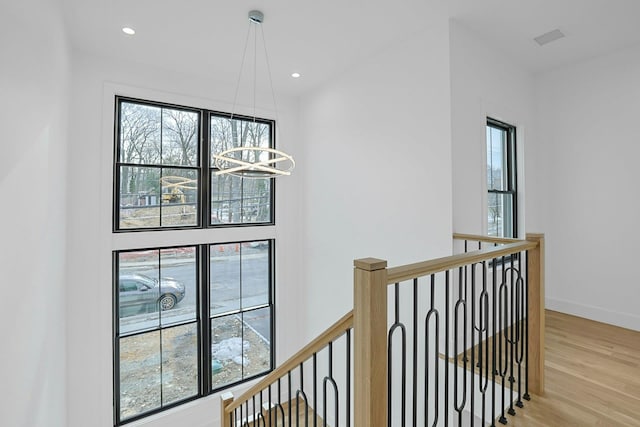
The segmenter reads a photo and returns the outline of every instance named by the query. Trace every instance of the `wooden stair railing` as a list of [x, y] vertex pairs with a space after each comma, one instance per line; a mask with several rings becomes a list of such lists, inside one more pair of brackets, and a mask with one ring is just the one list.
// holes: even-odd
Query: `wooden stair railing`
[[432, 276], [431, 287], [435, 287], [433, 276], [442, 272], [447, 274], [455, 269], [491, 262], [498, 259], [526, 252], [526, 266], [522, 266], [527, 276], [526, 313], [528, 337], [527, 370], [528, 390], [537, 395], [544, 395], [544, 234], [527, 234], [526, 240], [509, 239], [463, 234], [454, 234], [454, 239], [489, 243], [490, 247], [442, 258], [389, 268], [385, 260], [370, 258], [354, 260], [354, 309], [284, 363], [269, 374], [236, 399], [228, 392], [221, 396], [221, 411], [222, 427], [236, 427], [231, 417], [234, 410], [321, 350], [348, 330], [353, 328], [353, 390], [353, 419], [355, 427], [388, 427], [390, 402], [388, 392], [388, 346], [389, 333], [387, 315], [387, 300], [388, 286], [411, 280], [417, 285], [417, 279]]
[[[370, 258], [355, 261], [354, 305], [355, 381], [355, 427], [387, 427], [389, 421], [391, 405], [388, 389], [388, 355], [392, 351], [388, 348], [387, 337], [391, 341], [387, 320], [387, 285], [397, 287], [400, 282], [413, 281], [417, 284], [417, 279], [427, 277], [465, 267], [487, 263], [523, 252], [527, 253], [526, 273], [528, 277], [526, 318], [528, 322], [528, 390], [537, 395], [544, 395], [544, 236], [540, 234], [528, 234], [526, 240], [508, 239], [460, 234], [456, 234], [453, 238], [490, 243], [490, 247], [442, 258], [389, 268], [385, 260]], [[392, 426], [396, 424], [398, 416], [404, 417], [406, 409], [402, 409], [400, 415], [394, 414]], [[432, 280], [431, 290], [436, 285]], [[511, 407], [510, 414], [515, 413]]]
[[233, 426], [231, 417], [234, 410], [242, 405], [248, 400], [268, 387], [279, 379], [295, 369], [301, 364], [326, 347], [331, 342], [342, 336], [345, 332], [353, 327], [353, 311], [350, 311], [339, 320], [285, 362], [255, 384], [237, 398], [230, 393], [223, 393], [221, 396], [221, 419], [223, 427]]

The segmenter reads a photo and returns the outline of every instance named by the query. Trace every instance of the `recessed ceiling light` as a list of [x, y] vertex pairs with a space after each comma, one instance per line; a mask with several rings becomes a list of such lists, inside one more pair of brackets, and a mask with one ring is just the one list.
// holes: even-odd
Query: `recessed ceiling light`
[[558, 29], [554, 30], [546, 33], [534, 38], [535, 41], [541, 46], [550, 43], [566, 36]]
[[301, 76], [301, 74], [297, 72], [295, 72], [291, 74], [291, 77], [296, 78], [302, 77]]
[[122, 30], [125, 34], [130, 35], [134, 35], [136, 33], [134, 29], [129, 27], [123, 27]]

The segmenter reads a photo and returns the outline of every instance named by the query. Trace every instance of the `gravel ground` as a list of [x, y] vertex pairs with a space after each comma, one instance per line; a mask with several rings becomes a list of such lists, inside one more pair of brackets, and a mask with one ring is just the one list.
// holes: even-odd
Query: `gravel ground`
[[[197, 340], [195, 324], [189, 324], [124, 338], [120, 340], [121, 419], [125, 419], [189, 397], [197, 395], [198, 386], [197, 373]], [[250, 328], [245, 327], [243, 340], [239, 337], [242, 325], [242, 321], [233, 315], [218, 322], [214, 328], [212, 339], [212, 352], [216, 360], [212, 380], [214, 388], [239, 381], [243, 377], [249, 377], [268, 370], [270, 359], [269, 344]]]
[[[126, 209], [120, 211], [120, 227], [123, 229], [143, 227], [156, 227], [160, 226], [160, 207], [142, 207]], [[191, 205], [173, 206], [169, 204], [162, 205], [162, 222], [163, 226], [174, 225], [195, 225], [197, 220], [196, 211], [195, 206]]]

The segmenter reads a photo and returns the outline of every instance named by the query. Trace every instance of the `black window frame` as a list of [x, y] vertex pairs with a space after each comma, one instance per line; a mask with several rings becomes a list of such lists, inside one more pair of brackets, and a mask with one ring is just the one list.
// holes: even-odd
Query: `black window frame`
[[[255, 239], [251, 240], [150, 247], [118, 250], [112, 251], [112, 265], [113, 277], [112, 294], [113, 306], [112, 310], [113, 388], [113, 406], [114, 426], [122, 426], [181, 405], [225, 390], [268, 374], [274, 369], [276, 357], [276, 331], [275, 327], [276, 311], [275, 300], [276, 296], [275, 281], [275, 239]], [[125, 419], [120, 418], [121, 407], [120, 396], [120, 339], [164, 330], [196, 323], [197, 337], [197, 359], [198, 385], [196, 394], [168, 404], [133, 416]], [[194, 247], [196, 251], [196, 286], [197, 292], [195, 314], [195, 319], [173, 322], [163, 325], [159, 322], [157, 326], [120, 334], [119, 299], [119, 282], [120, 254], [125, 253], [145, 251], [158, 251], [185, 247]], [[269, 290], [268, 303], [243, 309], [236, 310], [216, 315], [211, 315], [210, 308], [211, 295], [210, 290], [210, 247], [218, 245], [240, 245], [254, 242], [268, 242]], [[269, 359], [270, 365], [267, 370], [215, 388], [212, 383], [212, 354], [211, 319], [270, 308], [270, 355]]]
[[[238, 239], [224, 242], [209, 242], [192, 234], [194, 238], [181, 245], [161, 245], [133, 247], [129, 243], [122, 249], [115, 243], [112, 248], [112, 304], [113, 400], [114, 427], [124, 425], [241, 384], [267, 374], [274, 369], [276, 357], [276, 341], [275, 238], [256, 236], [247, 238], [247, 232], [238, 233]], [[276, 186], [274, 177], [259, 177], [269, 181], [269, 220], [260, 222], [214, 222], [212, 215], [213, 199], [211, 186], [216, 169], [212, 161], [212, 139], [211, 127], [213, 118], [218, 117], [250, 123], [264, 124], [268, 126], [269, 148], [276, 148], [276, 120], [253, 117], [201, 108], [116, 95], [114, 101], [114, 129], [112, 211], [112, 231], [115, 241], [121, 234], [142, 232], [183, 231], [190, 234], [197, 230], [274, 226], [276, 222]], [[268, 241], [268, 303], [247, 308], [241, 305], [238, 311], [242, 316], [247, 312], [269, 308], [270, 318], [269, 369], [214, 388], [212, 376], [212, 319], [223, 316], [211, 316], [210, 261], [210, 249], [214, 245], [238, 244]], [[197, 391], [195, 395], [164, 405], [161, 400], [159, 407], [121, 420], [120, 383], [120, 339], [161, 330], [196, 323], [197, 339]], [[197, 293], [194, 319], [164, 324], [160, 322], [156, 328], [120, 333], [119, 281], [120, 253], [150, 250], [160, 250], [186, 247], [196, 247], [196, 283]], [[157, 168], [161, 178], [163, 168], [195, 170], [198, 183], [196, 194], [196, 224], [162, 226], [163, 213], [160, 209], [158, 226], [122, 228], [120, 222], [120, 182], [122, 178], [120, 172], [122, 166]], [[157, 164], [134, 163], [121, 161], [121, 112], [123, 103], [130, 103], [157, 108], [164, 108], [198, 113], [197, 146], [197, 164], [188, 166], [168, 164], [163, 164], [162, 147], [160, 149]], [[240, 187], [241, 221], [246, 221], [245, 212], [245, 203], [244, 184]], [[160, 180], [158, 194], [154, 194], [159, 208], [163, 205], [163, 184]], [[264, 186], [259, 197], [265, 197], [267, 191]], [[160, 135], [160, 147], [163, 143]]]
[[[116, 95], [114, 107], [114, 135], [113, 194], [112, 233], [146, 232], [172, 230], [272, 226], [276, 224], [276, 186], [275, 177], [268, 178], [270, 183], [269, 193], [270, 220], [261, 222], [214, 223], [211, 219], [212, 215], [211, 174], [217, 170], [211, 163], [211, 118], [215, 116], [234, 120], [259, 123], [267, 125], [269, 129], [270, 148], [276, 148], [276, 124], [274, 120], [181, 105]], [[197, 199], [199, 205], [197, 211], [197, 220], [195, 225], [162, 226], [120, 228], [120, 191], [121, 177], [119, 171], [121, 166], [178, 169], [197, 169], [198, 184]], [[190, 167], [176, 165], [162, 165], [162, 160], [157, 164], [144, 164], [121, 162], [120, 153], [121, 145], [120, 141], [121, 133], [121, 103], [131, 103], [160, 108], [166, 108], [184, 111], [195, 112], [199, 114], [198, 146], [198, 166]]]
[[[510, 236], [498, 236], [496, 237], [514, 238], [518, 238], [518, 201], [517, 178], [517, 130], [516, 126], [506, 123], [502, 121], [487, 117], [486, 122], [486, 127], [498, 129], [505, 132], [507, 137], [506, 144], [506, 162], [507, 170], [504, 175], [507, 177], [507, 182], [504, 190], [490, 188], [487, 184], [487, 195], [493, 194], [500, 195], [506, 195], [511, 197], [511, 210], [512, 232]], [[486, 145], [488, 142], [485, 137], [485, 153], [486, 151]], [[488, 205], [485, 214], [486, 219], [488, 211]], [[487, 159], [487, 166], [490, 160]], [[487, 196], [487, 205], [489, 199]], [[485, 183], [489, 180], [485, 179]]]

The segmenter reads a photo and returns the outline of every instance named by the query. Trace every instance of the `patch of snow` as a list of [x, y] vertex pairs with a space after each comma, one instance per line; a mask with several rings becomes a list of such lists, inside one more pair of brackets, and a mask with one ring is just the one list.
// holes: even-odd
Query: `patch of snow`
[[244, 355], [245, 352], [249, 350], [250, 346], [249, 342], [238, 337], [233, 337], [221, 341], [212, 345], [212, 352], [213, 358], [221, 362], [232, 361], [239, 365], [247, 366], [248, 360]]

